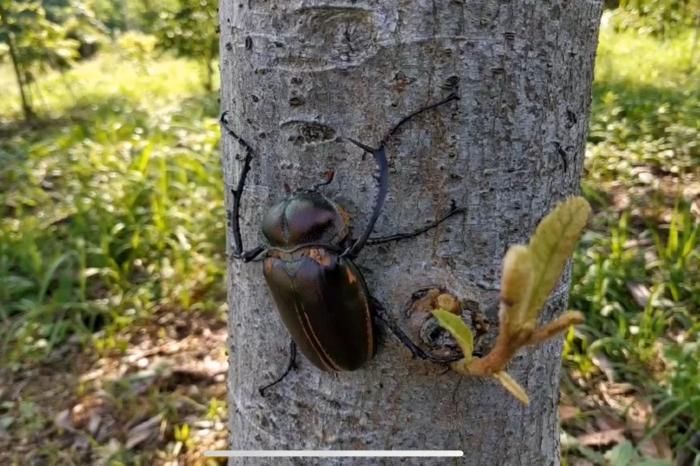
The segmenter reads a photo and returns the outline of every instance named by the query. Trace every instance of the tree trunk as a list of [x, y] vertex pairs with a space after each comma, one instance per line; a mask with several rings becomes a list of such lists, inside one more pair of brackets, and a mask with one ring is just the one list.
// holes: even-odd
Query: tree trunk
[[[30, 121], [34, 118], [34, 113], [28, 98], [27, 93], [29, 90], [24, 81], [17, 54], [15, 47], [13, 35], [10, 32], [7, 36], [6, 44], [8, 48], [20, 95], [22, 108], [25, 121]], [[3, 26], [8, 27], [4, 19], [7, 15], [3, 12], [0, 12], [0, 15], [3, 19]]]
[[[372, 292], [407, 331], [413, 331], [403, 311], [413, 292], [434, 284], [444, 286], [496, 321], [501, 259], [509, 245], [525, 241], [543, 215], [561, 200], [579, 190], [590, 103], [594, 61], [602, 0], [435, 0], [431, 1], [221, 0], [222, 109], [230, 112], [233, 128], [261, 154], [254, 160], [242, 203], [242, 230], [246, 249], [261, 243], [259, 229], [265, 209], [284, 196], [284, 182], [296, 189], [320, 182], [328, 169], [336, 169], [336, 180], [324, 191], [350, 212], [356, 235], [366, 223], [376, 191], [373, 160], [339, 138], [347, 135], [374, 146], [402, 116], [455, 92], [460, 100], [423, 114], [406, 124], [389, 143], [390, 188], [385, 209], [374, 231], [380, 235], [412, 230], [448, 210], [451, 199], [468, 211], [416, 239], [363, 250], [357, 261]], [[229, 272], [230, 334], [230, 420], [232, 449], [464, 449], [463, 465], [551, 465], [559, 463], [559, 429], [557, 409], [561, 344], [558, 340], [519, 355], [508, 370], [530, 392], [531, 406], [523, 407], [495, 382], [445, 372], [443, 367], [411, 358], [411, 354], [391, 336], [384, 336], [374, 359], [360, 370], [335, 374], [322, 372], [300, 356], [299, 368], [262, 398], [256, 388], [274, 379], [285, 367], [289, 340], [265, 285], [260, 263], [232, 263]], [[242, 148], [224, 134], [224, 174], [229, 198], [241, 167]], [[556, 289], [543, 317], [548, 320], [566, 307], [569, 278]]]

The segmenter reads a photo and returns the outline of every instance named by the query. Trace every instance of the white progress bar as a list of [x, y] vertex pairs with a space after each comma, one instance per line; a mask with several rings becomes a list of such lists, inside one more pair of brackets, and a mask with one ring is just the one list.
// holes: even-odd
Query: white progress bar
[[203, 452], [205, 457], [226, 457], [230, 458], [241, 457], [462, 457], [464, 454], [462, 450], [212, 450]]

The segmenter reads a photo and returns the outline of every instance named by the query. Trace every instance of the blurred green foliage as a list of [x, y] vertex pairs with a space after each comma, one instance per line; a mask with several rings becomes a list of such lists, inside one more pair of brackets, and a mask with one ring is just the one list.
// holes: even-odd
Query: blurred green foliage
[[63, 26], [48, 19], [45, 10], [39, 0], [0, 0], [0, 43], [5, 46], [0, 49], [0, 62], [6, 60], [11, 62], [20, 94], [21, 102], [24, 115], [27, 120], [31, 119], [34, 113], [29, 86], [35, 81], [35, 76], [39, 73], [44, 72], [49, 68], [66, 69], [76, 56], [79, 43], [67, 37], [66, 30]]
[[[94, 331], [103, 330], [94, 341], [102, 350], [121, 346], [117, 331], [134, 319], [160, 307], [217, 310], [225, 300], [222, 286], [225, 220], [222, 202], [222, 186], [216, 146], [219, 138], [215, 95], [203, 94], [194, 63], [171, 59], [142, 62], [113, 50], [62, 75], [55, 75], [40, 82], [40, 94], [47, 96], [45, 114], [55, 116], [36, 131], [26, 127], [11, 127], [0, 142], [0, 323], [0, 355], [15, 362], [48, 356], [56, 345], [73, 336], [90, 339]], [[0, 115], [7, 119], [16, 109], [9, 100], [0, 102]]]
[[[96, 17], [115, 35], [128, 31], [137, 31], [145, 33], [152, 33], [159, 16], [160, 12], [173, 10], [177, 8], [177, 0], [84, 0], [88, 7], [95, 12]], [[54, 2], [61, 2], [66, 0], [43, 0]]]
[[65, 31], [66, 38], [75, 40], [79, 43], [78, 52], [81, 59], [89, 58], [97, 52], [100, 46], [105, 45], [110, 31], [98, 17], [88, 1], [76, 0], [44, 0], [42, 3], [46, 11], [47, 18], [51, 21], [61, 25]]
[[[35, 117], [34, 103], [36, 90], [33, 85], [37, 75], [51, 69], [67, 70], [79, 58], [87, 58], [95, 54], [100, 46], [105, 45], [108, 35], [118, 35], [122, 31], [129, 31], [131, 39], [141, 37], [141, 44], [152, 41], [159, 50], [172, 51], [181, 56], [198, 59], [204, 71], [204, 88], [209, 91], [214, 89], [216, 68], [213, 61], [218, 55], [218, 2], [211, 0], [125, 0], [118, 2], [102, 0], [0, 0], [0, 62], [9, 61], [13, 66], [16, 84], [19, 88], [18, 94], [26, 121]], [[131, 48], [138, 45], [132, 39]], [[148, 38], [148, 34], [154, 34], [153, 40]]]
[[219, 49], [218, 22], [218, 0], [178, 0], [175, 8], [163, 10], [155, 23], [154, 32], [158, 38], [158, 47], [167, 50], [173, 50], [177, 55], [201, 60], [204, 69], [205, 87], [209, 91], [213, 90], [214, 80], [213, 75], [218, 68], [214, 66], [213, 60], [218, 56]]
[[617, 11], [612, 19], [615, 27], [619, 30], [633, 30], [641, 34], [650, 33], [660, 35], [672, 34], [683, 29], [680, 27], [700, 27], [700, 3], [696, 0], [619, 0]]

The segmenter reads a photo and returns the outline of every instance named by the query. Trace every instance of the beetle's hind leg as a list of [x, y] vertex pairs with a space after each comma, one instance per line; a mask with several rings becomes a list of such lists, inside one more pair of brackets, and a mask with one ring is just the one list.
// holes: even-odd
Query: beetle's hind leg
[[414, 357], [430, 361], [437, 364], [448, 364], [456, 361], [462, 358], [462, 356], [448, 357], [437, 357], [425, 351], [412, 341], [408, 335], [404, 332], [393, 318], [389, 314], [380, 302], [376, 298], [372, 297], [372, 301], [374, 310], [374, 316], [389, 329], [400, 342], [410, 350]]
[[447, 213], [437, 220], [423, 227], [419, 228], [414, 231], [384, 236], [377, 236], [371, 237], [367, 240], [366, 244], [371, 246], [394, 241], [400, 241], [416, 237], [438, 226], [451, 217], [457, 214], [465, 213], [467, 209], [461, 208], [457, 208], [453, 200], [449, 212]]
[[297, 348], [296, 343], [292, 340], [290, 342], [290, 346], [289, 359], [285, 370], [276, 380], [271, 383], [261, 387], [258, 390], [261, 396], [265, 397], [265, 391], [281, 382], [292, 370], [297, 368], [296, 362]]

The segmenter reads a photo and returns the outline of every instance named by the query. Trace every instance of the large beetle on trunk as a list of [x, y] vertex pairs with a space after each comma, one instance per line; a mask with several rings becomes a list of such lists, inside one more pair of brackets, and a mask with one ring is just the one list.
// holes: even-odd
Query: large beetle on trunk
[[380, 237], [370, 237], [383, 206], [388, 189], [388, 165], [385, 150], [386, 141], [405, 123], [418, 114], [458, 99], [455, 95], [410, 114], [392, 128], [376, 149], [349, 138], [346, 139], [372, 155], [379, 168], [379, 187], [370, 219], [361, 236], [353, 242], [350, 238], [349, 218], [344, 209], [321, 193], [318, 189], [332, 181], [333, 173], [329, 172], [326, 181], [310, 188], [290, 193], [268, 211], [263, 220], [262, 231], [267, 243], [245, 252], [243, 247], [239, 219], [240, 204], [246, 178], [255, 154], [254, 149], [231, 129], [224, 112], [221, 118], [222, 126], [246, 151], [236, 189], [232, 189], [232, 206], [231, 217], [233, 248], [232, 257], [247, 262], [263, 256], [263, 271], [267, 284], [284, 323], [292, 338], [289, 362], [283, 374], [270, 384], [260, 388], [260, 393], [281, 381], [295, 365], [297, 347], [315, 366], [328, 371], [351, 371], [359, 368], [371, 358], [375, 350], [374, 316], [384, 323], [415, 356], [438, 363], [445, 363], [454, 360], [436, 357], [424, 351], [412, 342], [370, 293], [363, 277], [353, 261], [365, 245], [373, 245], [410, 238], [430, 230], [448, 218], [465, 210], [452, 205], [448, 213], [436, 221], [412, 232]]

